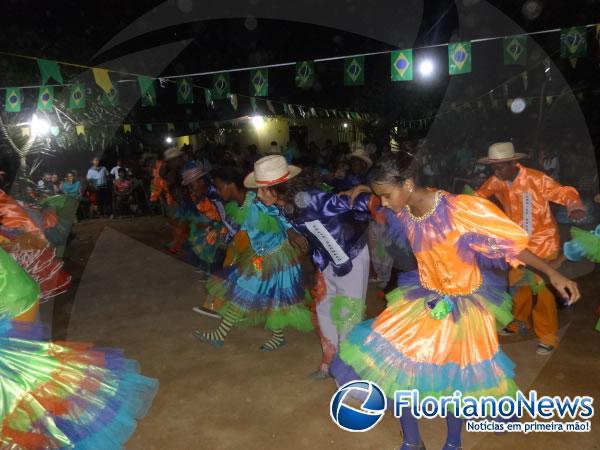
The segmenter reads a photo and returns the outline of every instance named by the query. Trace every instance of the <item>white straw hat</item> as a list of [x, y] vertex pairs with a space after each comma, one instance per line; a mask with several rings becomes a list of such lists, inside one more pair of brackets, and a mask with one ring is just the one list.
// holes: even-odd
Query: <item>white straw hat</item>
[[288, 165], [286, 159], [280, 155], [270, 155], [259, 159], [254, 164], [254, 171], [247, 175], [244, 181], [244, 186], [250, 188], [266, 187], [280, 184], [298, 175], [302, 169], [296, 166]]
[[504, 142], [500, 143], [496, 143], [491, 145], [488, 150], [488, 156], [480, 159], [477, 161], [482, 164], [489, 164], [505, 162], [517, 160], [528, 157], [527, 155], [522, 153], [515, 153], [514, 146], [512, 142]]
[[365, 149], [361, 147], [360, 147], [356, 149], [351, 153], [347, 155], [347, 159], [353, 158], [357, 158], [363, 160], [367, 165], [369, 169], [373, 164], [372, 160], [371, 159]]
[[176, 158], [184, 154], [183, 153], [179, 148], [175, 147], [171, 147], [164, 151], [164, 160], [167, 161]]

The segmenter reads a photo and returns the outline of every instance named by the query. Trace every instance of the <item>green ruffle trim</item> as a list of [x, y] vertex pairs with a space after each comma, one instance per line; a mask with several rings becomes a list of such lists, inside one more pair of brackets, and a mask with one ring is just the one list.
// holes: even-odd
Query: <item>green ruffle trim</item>
[[39, 296], [40, 291], [38, 285], [16, 262], [8, 253], [1, 249], [0, 250], [0, 318], [6, 319], [15, 317], [28, 310], [34, 305]]
[[[235, 202], [229, 202], [224, 207], [227, 215], [235, 223], [240, 226], [244, 224], [248, 217], [249, 211], [257, 195], [252, 192], [247, 192], [244, 203], [241, 207]], [[257, 213], [258, 215], [257, 223], [252, 225], [253, 228], [264, 233], [281, 233], [283, 228], [281, 222], [276, 218], [259, 210]]]
[[572, 227], [570, 231], [572, 237], [582, 249], [586, 258], [587, 258], [594, 262], [600, 262], [600, 239], [593, 233], [581, 229], [576, 227]]
[[237, 305], [227, 302], [219, 309], [219, 313], [223, 318], [229, 311], [240, 316], [235, 326], [240, 328], [264, 325], [264, 328], [270, 330], [281, 330], [287, 328], [293, 328], [304, 332], [308, 332], [314, 329], [308, 305], [312, 299], [308, 291], [305, 291], [305, 300], [290, 307], [273, 310], [260, 311], [244, 310]]
[[339, 333], [343, 334], [350, 329], [363, 320], [366, 307], [365, 303], [359, 299], [346, 296], [336, 296], [331, 299], [331, 318]]
[[[257, 256], [250, 245], [247, 250], [242, 253], [235, 253], [232, 264], [236, 267], [241, 276], [259, 276], [263, 279], [267, 279], [271, 278], [273, 274], [286, 270], [293, 266], [300, 264], [298, 254], [295, 248], [285, 239], [280, 247], [268, 254], [261, 256]], [[256, 259], [254, 258], [258, 258], [259, 264], [262, 268], [259, 271], [255, 265]]]
[[[394, 371], [387, 367], [383, 367], [375, 362], [369, 355], [361, 351], [360, 347], [345, 341], [340, 345], [339, 355], [340, 359], [346, 364], [352, 367], [357, 374], [363, 379], [376, 383], [384, 392], [388, 398], [394, 398], [394, 393], [399, 390], [411, 389], [405, 385], [401, 385], [396, 382], [394, 378]], [[497, 387], [475, 391], [463, 392], [463, 396], [469, 395], [477, 398], [485, 396], [489, 396], [499, 398], [505, 396], [514, 397], [518, 388], [513, 379], [508, 377], [503, 377]], [[454, 392], [454, 388], [440, 391], [426, 391], [420, 390], [419, 393], [421, 399], [427, 396], [431, 396], [435, 398], [439, 398], [443, 396], [452, 396]], [[452, 404], [448, 404], [450, 410]]]
[[471, 196], [475, 195], [475, 191], [472, 186], [468, 185], [470, 184], [465, 184], [463, 188], [463, 194], [466, 195], [471, 195]]

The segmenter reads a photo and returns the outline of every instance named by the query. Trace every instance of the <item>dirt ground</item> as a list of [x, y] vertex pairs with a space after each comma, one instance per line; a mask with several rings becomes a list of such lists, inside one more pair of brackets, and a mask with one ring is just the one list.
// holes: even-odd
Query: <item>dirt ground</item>
[[[127, 444], [128, 449], [192, 450], [199, 449], [396, 449], [402, 441], [398, 421], [389, 414], [372, 430], [366, 433], [349, 433], [337, 428], [329, 416], [329, 402], [336, 388], [334, 380], [312, 381], [307, 376], [320, 362], [320, 347], [316, 333], [287, 332], [288, 344], [279, 351], [265, 354], [258, 351], [260, 344], [269, 337], [267, 331], [256, 329], [233, 330], [222, 349], [216, 349], [194, 340], [189, 334], [195, 329], [210, 330], [219, 322], [191, 312], [192, 306], [201, 303], [204, 292], [197, 269], [178, 260], [163, 250], [169, 238], [169, 229], [161, 216], [144, 218], [88, 221], [75, 226], [75, 235], [66, 254], [66, 267], [74, 276], [74, 286], [70, 293], [42, 306], [42, 317], [52, 328], [54, 338], [93, 341], [98, 345], [123, 348], [127, 356], [139, 361], [143, 374], [160, 379], [159, 392], [149, 413], [139, 424], [137, 431]], [[561, 343], [557, 351], [547, 358], [535, 354], [536, 341], [532, 337], [502, 339], [504, 351], [517, 363], [516, 378], [521, 390], [535, 389], [544, 395], [590, 395], [600, 398], [600, 333], [594, 331], [595, 309], [600, 303], [600, 274], [597, 270], [578, 279], [584, 298], [575, 306], [559, 311]], [[600, 449], [600, 421], [594, 416], [591, 433], [536, 433], [524, 434], [464, 433], [463, 449]], [[445, 425], [441, 420], [422, 421], [422, 433], [428, 449], [441, 448], [445, 437]], [[368, 316], [374, 316], [385, 304], [371, 288], [368, 300]]]

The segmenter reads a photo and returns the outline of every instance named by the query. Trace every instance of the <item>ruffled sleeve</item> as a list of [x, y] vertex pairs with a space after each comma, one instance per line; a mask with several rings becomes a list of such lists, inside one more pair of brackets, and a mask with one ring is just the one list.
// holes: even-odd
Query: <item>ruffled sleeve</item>
[[478, 262], [487, 262], [493, 265], [500, 265], [505, 261], [514, 266], [524, 264], [515, 257], [528, 247], [529, 238], [526, 232], [520, 226], [513, 222], [497, 207], [492, 203], [484, 199], [465, 195], [457, 195], [450, 200], [453, 207], [453, 220], [461, 234], [458, 243], [460, 256], [464, 261], [472, 260], [478, 254], [485, 258], [478, 258]]

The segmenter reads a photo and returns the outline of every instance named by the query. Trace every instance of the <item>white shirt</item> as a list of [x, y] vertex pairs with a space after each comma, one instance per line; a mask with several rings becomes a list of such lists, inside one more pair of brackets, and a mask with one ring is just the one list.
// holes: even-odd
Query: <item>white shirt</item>
[[86, 178], [92, 183], [96, 186], [107, 186], [108, 184], [107, 180], [108, 176], [108, 172], [106, 168], [102, 166], [96, 168], [92, 167], [88, 170]]

